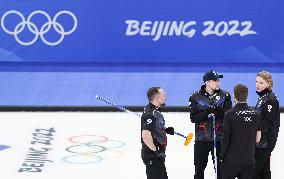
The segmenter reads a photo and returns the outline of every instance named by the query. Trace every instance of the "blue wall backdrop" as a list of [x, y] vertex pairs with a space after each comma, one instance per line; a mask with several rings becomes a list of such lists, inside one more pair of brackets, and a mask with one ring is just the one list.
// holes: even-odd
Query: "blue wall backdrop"
[[[188, 105], [188, 98], [192, 92], [200, 88], [203, 73], [120, 73], [115, 73], [71, 72], [39, 72], [35, 73], [17, 72], [0, 73], [0, 78], [2, 85], [0, 85], [0, 90], [1, 96], [0, 105], [37, 105], [44, 106], [48, 105], [55, 106], [105, 106], [105, 104], [94, 99], [95, 95], [97, 94], [120, 105], [132, 105], [141, 106], [147, 104], [146, 94], [147, 90], [150, 86], [163, 86], [167, 93], [167, 105], [172, 106], [184, 106]], [[249, 99], [248, 103], [253, 106], [256, 104], [257, 98], [255, 91], [255, 73], [224, 73], [224, 78], [221, 82], [223, 89], [232, 92], [234, 84], [241, 83], [249, 85]], [[284, 87], [283, 78], [283, 74], [277, 73], [273, 73], [275, 83], [275, 93], [279, 95], [281, 104], [283, 106], [283, 98], [280, 94]]]
[[237, 83], [243, 83], [248, 85], [250, 89], [249, 103], [253, 106], [256, 102], [255, 87], [255, 74], [263, 69], [271, 72], [275, 81], [275, 91], [279, 98], [281, 106], [284, 106], [284, 96], [281, 96], [284, 82], [284, 23], [282, 23], [284, 16], [284, 2], [280, 0], [267, 1], [249, 0], [241, 0], [237, 1], [229, 0], [210, 1], [176, 0], [177, 1], [161, 0], [152, 1], [148, 0], [139, 1], [125, 0], [63, 0], [59, 1], [51, 0], [0, 0], [0, 93], [0, 105], [65, 106], [96, 106], [105, 105], [91, 98], [97, 94], [115, 101], [122, 105], [128, 105], [141, 106], [147, 103], [145, 95], [148, 88], [154, 85], [164, 87], [168, 94], [168, 106], [186, 106], [189, 95], [200, 87], [203, 73], [211, 69], [226, 75], [222, 82], [223, 89], [232, 92], [233, 86]]

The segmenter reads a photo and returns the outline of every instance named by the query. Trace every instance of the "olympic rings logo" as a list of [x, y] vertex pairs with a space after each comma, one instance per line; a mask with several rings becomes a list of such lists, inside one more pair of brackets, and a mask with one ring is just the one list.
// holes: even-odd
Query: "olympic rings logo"
[[78, 136], [74, 136], [70, 138], [69, 137], [69, 142], [76, 144], [71, 146], [70, 146], [65, 149], [68, 153], [72, 153], [71, 155], [65, 156], [62, 160], [67, 163], [76, 164], [84, 164], [97, 163], [102, 161], [105, 159], [112, 159], [120, 157], [124, 154], [122, 152], [116, 149], [121, 148], [126, 145], [124, 141], [110, 139], [104, 136], [96, 135], [80, 135]]
[[[38, 40], [39, 36], [41, 39], [46, 45], [53, 46], [60, 44], [63, 40], [66, 34], [67, 35], [68, 35], [72, 33], [76, 30], [78, 24], [77, 17], [72, 12], [64, 10], [57, 13], [55, 15], [52, 20], [51, 17], [45, 11], [39, 10], [33, 12], [25, 19], [24, 15], [18, 11], [14, 10], [9, 10], [2, 16], [1, 21], [1, 26], [4, 32], [5, 32], [10, 35], [13, 35], [16, 41], [20, 44], [24, 46], [28, 46], [33, 44]], [[70, 16], [73, 20], [73, 26], [69, 31], [65, 31], [65, 29], [62, 24], [61, 24], [56, 20], [61, 16], [65, 14]], [[7, 16], [11, 15], [14, 14], [21, 18], [21, 22], [16, 25], [14, 29], [8, 29], [6, 26], [6, 20]], [[53, 42], [46, 40], [45, 35], [51, 28], [52, 27], [60, 36], [60, 37], [57, 41]], [[28, 30], [35, 35], [34, 38], [30, 41], [24, 41], [19, 38], [19, 34], [25, 29], [26, 26]], [[37, 26], [32, 20], [32, 18], [37, 15], [41, 15], [45, 17], [47, 21], [40, 27]]]

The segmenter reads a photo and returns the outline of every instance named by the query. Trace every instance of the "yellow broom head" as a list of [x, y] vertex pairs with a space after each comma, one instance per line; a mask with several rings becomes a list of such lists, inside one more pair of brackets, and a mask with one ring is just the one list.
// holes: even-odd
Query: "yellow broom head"
[[185, 146], [187, 146], [191, 141], [193, 137], [193, 133], [189, 133], [184, 143]]

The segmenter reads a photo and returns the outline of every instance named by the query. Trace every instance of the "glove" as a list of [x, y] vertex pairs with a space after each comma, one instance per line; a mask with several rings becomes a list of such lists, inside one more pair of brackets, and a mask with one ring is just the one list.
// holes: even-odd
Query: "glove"
[[217, 110], [215, 105], [211, 106], [209, 106], [206, 110], [208, 113], [209, 114], [215, 113], [216, 111]]
[[212, 114], [217, 114], [222, 111], [221, 107], [215, 104], [213, 105], [208, 107], [206, 110], [208, 113], [209, 114], [214, 113]]
[[164, 147], [156, 146], [156, 151], [155, 152], [157, 157], [161, 158], [165, 158], [166, 157], [165, 152], [163, 148]]
[[175, 132], [173, 127], [167, 127], [165, 130], [167, 134], [174, 135], [174, 131]]

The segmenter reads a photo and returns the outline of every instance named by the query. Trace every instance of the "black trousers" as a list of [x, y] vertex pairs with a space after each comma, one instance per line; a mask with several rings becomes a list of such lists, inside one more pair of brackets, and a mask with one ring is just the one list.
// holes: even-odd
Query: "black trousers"
[[256, 164], [255, 165], [255, 170], [254, 179], [271, 179], [270, 162], [270, 158], [272, 150], [268, 148], [263, 149], [261, 148], [256, 148], [255, 155], [255, 160]]
[[168, 178], [165, 165], [165, 158], [161, 158], [163, 157], [159, 158], [155, 158], [153, 159], [143, 160], [143, 161], [146, 166], [146, 171], [147, 179], [168, 179]]
[[221, 165], [221, 171], [222, 179], [235, 179], [237, 177], [239, 179], [251, 179], [253, 178], [254, 170], [254, 165], [240, 165], [234, 164], [224, 161], [223, 161]]
[[[210, 151], [214, 165], [214, 145], [213, 141], [211, 142], [195, 142], [194, 147], [194, 158], [195, 172], [194, 179], [204, 179], [204, 171], [206, 167], [208, 162], [208, 156]], [[220, 179], [221, 179], [220, 166], [220, 158], [219, 158], [221, 150], [221, 142], [217, 140], [216, 144], [217, 166], [217, 174], [218, 174], [217, 178]]]

